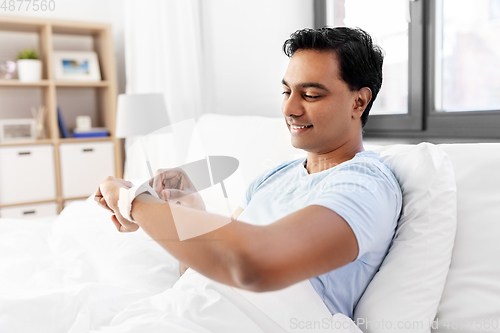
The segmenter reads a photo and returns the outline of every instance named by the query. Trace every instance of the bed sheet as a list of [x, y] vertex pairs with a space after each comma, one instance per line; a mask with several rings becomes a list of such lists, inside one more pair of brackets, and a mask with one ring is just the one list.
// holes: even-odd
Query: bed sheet
[[110, 220], [110, 214], [98, 207], [90, 197], [87, 201], [71, 203], [55, 220], [29, 220], [0, 219], [0, 332], [76, 333], [81, 332], [295, 332], [361, 332], [350, 319], [339, 314], [332, 317], [308, 281], [303, 282], [280, 291], [267, 293], [253, 293], [226, 286], [211, 280], [190, 269], [179, 280], [178, 261], [169, 254], [140, 229], [136, 233], [119, 234]]

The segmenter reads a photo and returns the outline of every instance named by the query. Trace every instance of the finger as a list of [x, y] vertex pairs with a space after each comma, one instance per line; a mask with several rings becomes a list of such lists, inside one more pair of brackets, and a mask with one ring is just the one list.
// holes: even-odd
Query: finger
[[105, 199], [102, 196], [100, 197], [95, 196], [94, 199], [98, 205], [99, 206], [102, 208], [106, 209], [112, 212], [113, 212], [107, 204]]
[[181, 168], [174, 168], [170, 169], [161, 169], [164, 170], [161, 174], [163, 175], [165, 181], [172, 178], [179, 177], [182, 175], [185, 175], [185, 171]]
[[94, 199], [95, 201], [99, 202], [99, 199], [103, 197], [100, 189], [100, 186], [99, 186], [95, 194]]
[[112, 213], [114, 213], [112, 209], [108, 206], [104, 198], [102, 198], [97, 202], [100, 207], [105, 209], [111, 212]]
[[180, 199], [189, 195], [191, 192], [184, 191], [173, 189], [170, 189], [162, 191], [165, 192], [169, 192], [164, 194], [168, 201], [169, 200]]
[[151, 184], [150, 182], [150, 185], [159, 196], [163, 188], [163, 178], [161, 173], [153, 178], [153, 183]]
[[119, 222], [116, 215], [112, 215], [111, 218], [112, 221], [115, 226], [119, 232], [131, 232], [136, 230], [130, 230], [128, 229], [123, 225]]
[[155, 176], [159, 175], [165, 172], [172, 170], [172, 168], [160, 168], [162, 169], [158, 169], [155, 173]]
[[120, 233], [122, 231], [120, 230], [122, 226], [118, 221], [115, 215], [112, 215], [111, 218], [112, 221], [115, 226]]
[[111, 210], [111, 209], [107, 203], [104, 197], [102, 197], [98, 202], [100, 205], [105, 207], [110, 210]]
[[168, 173], [169, 179], [175, 179], [176, 181], [175, 186], [170, 186], [170, 188], [174, 188], [182, 190], [190, 189], [194, 189], [195, 191], [195, 187], [191, 180], [187, 174], [184, 170], [180, 168], [175, 168], [176, 172], [178, 173], [174, 177], [172, 173]]
[[137, 223], [132, 222], [124, 218], [119, 212], [115, 212], [115, 215], [118, 221], [122, 226], [126, 230], [122, 230], [122, 231], [127, 232], [132, 232], [138, 230], [139, 227]]
[[161, 190], [159, 194], [160, 198], [166, 201], [170, 198], [170, 191], [168, 190]]

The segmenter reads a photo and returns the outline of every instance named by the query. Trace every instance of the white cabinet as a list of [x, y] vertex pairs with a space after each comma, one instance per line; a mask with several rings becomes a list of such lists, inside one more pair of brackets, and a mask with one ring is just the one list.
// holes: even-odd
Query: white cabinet
[[34, 204], [8, 207], [0, 208], [0, 218], [37, 218], [49, 216], [54, 216], [58, 214], [58, 204], [54, 202], [52, 203]]
[[62, 193], [63, 198], [67, 199], [88, 196], [94, 192], [102, 181], [109, 175], [115, 175], [115, 163], [114, 146], [113, 142], [90, 142], [86, 143], [72, 143], [62, 144], [59, 146], [60, 154]]
[[0, 205], [4, 205], [17, 203], [43, 201], [56, 199], [55, 168], [54, 169], [53, 145], [34, 145], [32, 146], [22, 146], [0, 147]]

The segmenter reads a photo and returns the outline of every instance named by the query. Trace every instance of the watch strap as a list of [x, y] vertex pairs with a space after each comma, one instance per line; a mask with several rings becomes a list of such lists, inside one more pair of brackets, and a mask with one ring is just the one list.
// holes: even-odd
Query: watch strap
[[121, 215], [126, 219], [132, 222], [135, 222], [131, 216], [132, 203], [136, 197], [143, 193], [147, 193], [159, 199], [159, 197], [152, 187], [148, 183], [144, 183], [144, 184], [132, 187], [133, 188], [120, 188], [119, 193], [118, 207]]

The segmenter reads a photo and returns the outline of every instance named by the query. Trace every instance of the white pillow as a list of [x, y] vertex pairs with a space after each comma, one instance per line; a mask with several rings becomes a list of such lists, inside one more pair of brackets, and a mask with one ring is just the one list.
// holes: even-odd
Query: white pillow
[[429, 332], [437, 311], [449, 268], [456, 229], [456, 188], [453, 169], [450, 159], [443, 151], [436, 146], [428, 143], [422, 143], [418, 145], [399, 145], [372, 149], [380, 152], [384, 161], [399, 181], [403, 194], [403, 206], [401, 215], [389, 253], [358, 303], [354, 313], [355, 320], [364, 333], [393, 332]]
[[437, 317], [440, 329], [463, 333], [490, 332], [498, 332], [500, 328], [500, 262], [498, 258], [500, 251], [500, 177], [498, 173], [500, 169], [500, 143], [483, 143], [481, 144], [457, 144], [440, 146], [450, 157], [454, 167], [457, 186], [458, 217], [455, 244], [450, 269], [441, 301], [438, 310]]

